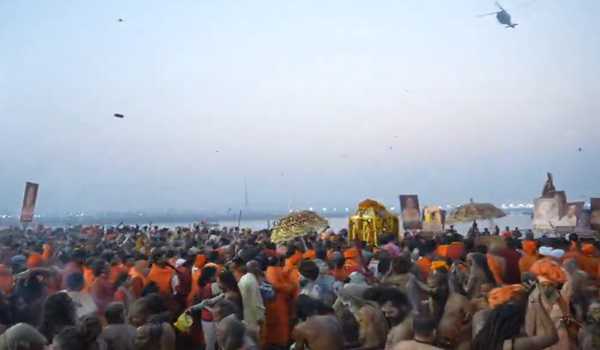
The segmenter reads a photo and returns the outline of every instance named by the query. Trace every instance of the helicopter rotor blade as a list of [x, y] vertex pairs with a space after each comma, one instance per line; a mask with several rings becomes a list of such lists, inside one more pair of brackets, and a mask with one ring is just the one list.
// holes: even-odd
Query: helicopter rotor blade
[[497, 7], [503, 11], [505, 11], [505, 10], [500, 4], [497, 0], [495, 3]]
[[479, 17], [478, 18], [487, 16], [494, 15], [498, 14], [500, 12], [489, 12], [491, 13], [482, 14], [475, 17]]

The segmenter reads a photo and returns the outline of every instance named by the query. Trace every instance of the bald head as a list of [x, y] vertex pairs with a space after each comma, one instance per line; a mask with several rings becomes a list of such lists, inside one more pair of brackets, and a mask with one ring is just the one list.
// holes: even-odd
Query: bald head
[[256, 274], [254, 275], [260, 274], [261, 270], [260, 264], [255, 260], [251, 260], [246, 264], [246, 268], [249, 273]]

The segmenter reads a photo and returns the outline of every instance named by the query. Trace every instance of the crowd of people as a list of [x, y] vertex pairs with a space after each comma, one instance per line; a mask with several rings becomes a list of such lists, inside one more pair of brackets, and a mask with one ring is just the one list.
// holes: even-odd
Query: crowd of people
[[349, 241], [346, 230], [315, 233], [278, 245], [270, 241], [270, 232], [233, 229], [184, 228], [170, 229], [154, 227], [120, 226], [111, 228], [89, 227], [75, 233], [56, 228], [6, 232], [0, 236], [0, 350], [87, 350], [260, 349], [331, 350], [354, 349], [473, 349], [477, 350], [600, 349], [600, 260], [597, 241], [585, 241], [572, 234], [565, 238], [534, 237], [508, 228], [481, 235], [475, 228], [464, 237], [452, 229], [433, 237], [410, 233], [401, 238], [396, 235], [382, 235], [376, 248], [359, 241]]

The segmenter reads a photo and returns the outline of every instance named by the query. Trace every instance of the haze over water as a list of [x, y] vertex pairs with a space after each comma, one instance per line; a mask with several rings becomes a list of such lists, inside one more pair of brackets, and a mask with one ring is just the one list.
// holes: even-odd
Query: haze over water
[[[194, 1], [109, 1], [0, 2], [0, 146], [0, 213], [18, 213], [25, 180], [40, 183], [37, 213], [149, 210], [236, 210], [244, 205], [244, 181], [247, 185], [250, 207], [257, 209], [349, 206], [368, 196], [396, 206], [399, 193], [418, 193], [422, 204], [464, 203], [471, 199], [498, 203], [530, 200], [539, 195], [547, 170], [554, 173], [557, 186], [574, 200], [600, 195], [600, 128], [597, 121], [600, 110], [600, 30], [598, 1], [508, 0], [501, 2], [520, 26], [507, 30], [492, 17], [476, 18], [477, 14], [494, 11], [493, 1], [326, 1], [281, 2], [273, 1], [202, 2]], [[125, 119], [113, 119], [114, 112], [125, 114]]]

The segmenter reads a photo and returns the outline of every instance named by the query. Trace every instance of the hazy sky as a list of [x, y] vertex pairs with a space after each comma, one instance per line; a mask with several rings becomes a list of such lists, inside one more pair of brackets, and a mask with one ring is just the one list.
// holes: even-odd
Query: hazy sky
[[[349, 206], [368, 196], [396, 205], [399, 193], [419, 193], [422, 203], [458, 203], [473, 198], [484, 201], [530, 200], [541, 192], [546, 170], [554, 172], [557, 187], [566, 190], [571, 198], [600, 194], [600, 0], [503, 0], [519, 27], [507, 30], [492, 17], [476, 18], [477, 14], [494, 11], [493, 1], [360, 0], [134, 1], [32, 1], [0, 0], [0, 211], [19, 212], [25, 180], [40, 183], [38, 212], [71, 210], [216, 209], [240, 206], [243, 202], [244, 176], [247, 180], [251, 207]], [[111, 117], [115, 112], [127, 116], [122, 120]]]

